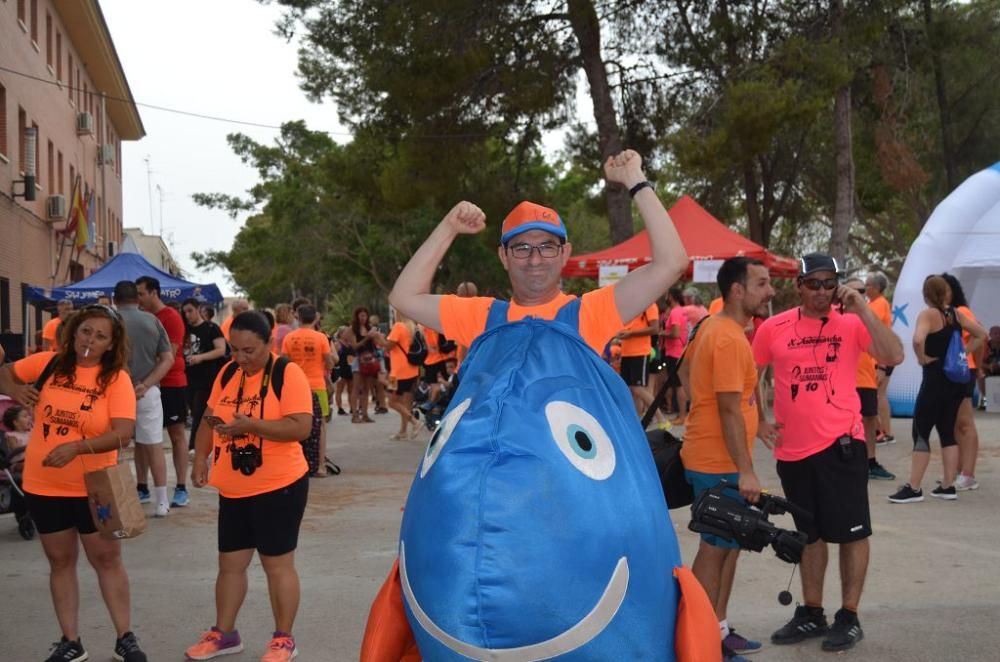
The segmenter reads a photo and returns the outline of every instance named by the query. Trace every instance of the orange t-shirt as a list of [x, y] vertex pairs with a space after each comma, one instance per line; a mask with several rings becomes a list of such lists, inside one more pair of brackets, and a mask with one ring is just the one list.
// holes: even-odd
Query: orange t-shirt
[[289, 357], [293, 362], [301, 367], [307, 378], [311, 389], [316, 390], [326, 390], [326, 357], [331, 353], [329, 340], [325, 334], [310, 328], [300, 328], [286, 334], [282, 344], [281, 353]]
[[[584, 340], [596, 353], [601, 354], [610, 339], [625, 326], [614, 301], [614, 286], [608, 286], [582, 295], [579, 316], [579, 331]], [[489, 297], [459, 297], [455, 295], [443, 295], [440, 300], [439, 314], [445, 335], [467, 348], [484, 331], [490, 307], [494, 299]], [[508, 321], [513, 322], [530, 316], [547, 320], [554, 319], [559, 309], [575, 297], [561, 292], [552, 301], [536, 306], [522, 306], [513, 301], [509, 302]]]
[[404, 380], [416, 378], [419, 374], [419, 367], [411, 364], [407, 358], [406, 353], [410, 348], [412, 339], [411, 334], [406, 325], [401, 322], [396, 322], [391, 329], [386, 339], [398, 343], [389, 350], [390, 366], [390, 375], [398, 380]]
[[[103, 434], [109, 430], [113, 418], [136, 420], [136, 401], [131, 379], [125, 370], [119, 371], [103, 393], [98, 391], [97, 379], [100, 373], [100, 366], [86, 367], [77, 366], [74, 384], [66, 384], [62, 378], [50, 377], [44, 386], [34, 409], [35, 424], [26, 450], [23, 488], [27, 492], [44, 496], [73, 497], [87, 497], [83, 473], [114, 465], [117, 461], [118, 450], [95, 454], [83, 452], [65, 466], [59, 468], [43, 466], [42, 461], [57, 445]], [[24, 383], [34, 383], [55, 353], [51, 352], [39, 352], [13, 364], [14, 375]]]
[[685, 469], [707, 473], [732, 473], [738, 470], [731, 458], [724, 438], [717, 397], [719, 393], [740, 393], [740, 408], [745, 424], [747, 451], [751, 451], [758, 425], [757, 405], [755, 395], [757, 372], [750, 344], [742, 327], [732, 319], [714, 315], [704, 321], [685, 351], [685, 361], [690, 367], [691, 405], [681, 456]]
[[868, 305], [875, 315], [886, 327], [891, 328], [892, 326], [892, 314], [891, 307], [887, 299], [883, 296], [879, 296], [879, 297], [868, 302]]
[[428, 346], [428, 353], [424, 363], [426, 365], [434, 365], [455, 356], [455, 352], [443, 353], [438, 350], [438, 346], [441, 341], [441, 334], [434, 330], [428, 327], [423, 327], [422, 332]]
[[874, 358], [866, 352], [861, 352], [858, 362], [856, 373], [856, 387], [864, 389], [876, 389], [878, 386], [876, 375], [876, 362]]
[[47, 351], [53, 351], [57, 349], [59, 327], [63, 321], [58, 317], [54, 317], [47, 322], [43, 328], [42, 336], [44, 343], [43, 349]]
[[[652, 347], [652, 336], [646, 335], [623, 338], [621, 342], [622, 356], [627, 357], [648, 356]], [[632, 331], [646, 328], [655, 323], [659, 317], [658, 306], [653, 302], [643, 314], [635, 318], [623, 327], [625, 331]]]
[[[263, 464], [249, 477], [233, 469], [229, 448], [231, 441], [213, 430], [213, 448], [209, 484], [217, 488], [222, 496], [229, 498], [247, 497], [280, 489], [300, 479], [309, 470], [299, 441], [274, 441], [251, 435], [247, 438], [234, 441], [239, 447], [252, 443], [262, 447]], [[238, 368], [224, 389], [220, 383], [224, 370], [217, 377], [207, 403], [213, 414], [227, 423], [233, 421], [238, 405], [240, 414], [260, 418], [260, 393], [264, 369], [251, 376], [246, 375]], [[312, 414], [312, 395], [307, 378], [301, 368], [293, 362], [285, 367], [282, 395], [279, 402], [273, 388], [269, 388], [264, 401], [264, 420], [274, 421], [293, 414]], [[238, 403], [241, 377], [245, 379], [243, 386], [242, 401]]]
[[[960, 306], [955, 309], [964, 315], [968, 319], [974, 322], [978, 322], [978, 320], [971, 310], [965, 306]], [[974, 354], [970, 352], [967, 355], [967, 360], [969, 368], [975, 371], [976, 367], [976, 362]], [[962, 334], [963, 346], [967, 347], [972, 335], [963, 329]]]
[[225, 339], [228, 343], [230, 339], [230, 328], [235, 317], [231, 316], [223, 321], [220, 326], [221, 331]]
[[714, 315], [722, 311], [724, 306], [724, 302], [722, 297], [717, 297], [711, 301], [708, 310], [708, 315]]

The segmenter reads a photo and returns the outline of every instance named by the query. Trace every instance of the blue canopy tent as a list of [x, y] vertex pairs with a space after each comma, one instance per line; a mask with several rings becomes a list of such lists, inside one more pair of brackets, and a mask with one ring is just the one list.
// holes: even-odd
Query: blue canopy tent
[[96, 302], [99, 296], [111, 296], [118, 281], [127, 280], [133, 281], [142, 276], [152, 276], [159, 281], [161, 289], [161, 299], [166, 302], [179, 302], [192, 297], [207, 303], [217, 304], [222, 302], [223, 297], [216, 284], [196, 284], [176, 277], [154, 266], [138, 253], [121, 252], [87, 278], [67, 286], [51, 288], [26, 287], [28, 297], [31, 302], [44, 305], [54, 303], [62, 299], [68, 299], [79, 305]]

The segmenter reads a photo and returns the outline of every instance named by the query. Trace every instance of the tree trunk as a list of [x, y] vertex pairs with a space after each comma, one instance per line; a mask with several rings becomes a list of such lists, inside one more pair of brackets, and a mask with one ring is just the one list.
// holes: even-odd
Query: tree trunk
[[[568, 0], [568, 17], [580, 48], [580, 59], [588, 80], [597, 128], [602, 160], [623, 150], [621, 136], [601, 49], [600, 24], [592, 0]], [[619, 186], [606, 183], [605, 189], [611, 240], [616, 245], [633, 235], [631, 203], [627, 192]]]
[[[840, 264], [844, 264], [847, 255], [849, 230], [854, 217], [854, 201], [855, 197], [854, 168], [852, 148], [851, 107], [850, 80], [836, 91], [834, 111], [836, 189], [832, 228], [828, 251]], [[832, 5], [834, 35], [839, 38], [843, 33], [843, 16], [844, 10], [842, 0], [833, 0]]]
[[759, 185], [752, 161], [748, 160], [744, 164], [743, 180], [744, 186], [744, 196], [748, 221], [750, 240], [766, 248], [767, 244], [764, 229], [764, 223], [758, 199]]
[[940, 52], [941, 44], [936, 35], [936, 31], [933, 25], [933, 17], [931, 0], [923, 0], [923, 11], [928, 42], [931, 50], [932, 62], [934, 70], [936, 99], [939, 112], [940, 128], [942, 144], [942, 154], [945, 167], [948, 192], [952, 191], [959, 185], [954, 146], [951, 137], [950, 129], [951, 122], [947, 96], [946, 85], [943, 63]]

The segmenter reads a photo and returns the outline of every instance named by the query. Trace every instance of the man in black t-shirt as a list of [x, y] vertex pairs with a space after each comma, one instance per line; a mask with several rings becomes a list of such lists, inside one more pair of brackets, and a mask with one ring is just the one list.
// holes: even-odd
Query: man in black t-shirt
[[193, 449], [195, 437], [215, 379], [222, 365], [226, 350], [226, 341], [219, 326], [213, 322], [204, 320], [200, 311], [201, 302], [193, 298], [183, 301], [182, 310], [186, 324], [186, 340], [184, 346], [185, 367], [188, 384], [187, 388], [188, 404], [192, 418], [189, 446]]

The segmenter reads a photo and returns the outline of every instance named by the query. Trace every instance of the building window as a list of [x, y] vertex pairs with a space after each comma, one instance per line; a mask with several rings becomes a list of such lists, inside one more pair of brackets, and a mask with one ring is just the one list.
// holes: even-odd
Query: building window
[[[71, 196], [76, 185], [76, 177], [74, 165], [70, 164], [69, 167], [69, 175], [71, 190]], [[68, 199], [68, 204], [72, 205], [73, 201]]]
[[62, 152], [58, 151], [58, 163], [57, 180], [58, 184], [57, 189], [57, 193], [61, 195], [65, 195], [64, 188], [64, 161]]
[[76, 86], [77, 100], [76, 98], [77, 105], [81, 110], [83, 109], [82, 102], [82, 89], [80, 68], [76, 66]]
[[17, 136], [19, 148], [18, 149], [18, 171], [23, 173], [27, 157], [25, 134], [27, 127], [27, 118], [26, 113], [23, 108], [18, 107], [18, 132]]
[[6, 278], [0, 278], [0, 332], [6, 333], [10, 333], [11, 321], [10, 281]]
[[26, 0], [17, 0], [17, 16], [19, 20], [22, 24], [26, 24]]
[[70, 282], [75, 283], [84, 279], [84, 266], [77, 262], [71, 260], [69, 267]]
[[41, 134], [38, 125], [33, 121], [31, 125], [35, 132], [35, 152], [34, 156], [35, 158], [36, 190], [41, 187], [38, 181], [38, 176], [40, 169], [40, 150]]
[[38, 39], [38, 0], [30, 0], [30, 32], [32, 41], [37, 47]]
[[74, 83], [74, 68], [73, 57], [71, 53], [67, 53], [67, 67], [68, 85], [67, 87], [69, 100], [73, 101]]
[[56, 77], [58, 81], [62, 81], [62, 40], [61, 33], [57, 31], [55, 41]]
[[49, 68], [53, 68], [53, 38], [52, 19], [51, 15], [47, 11], [46, 16], [46, 61]]
[[50, 139], [47, 143], [47, 177], [45, 185], [49, 187], [51, 193], [54, 193], [55, 183], [55, 152], [53, 143]]
[[6, 88], [0, 85], [0, 154], [5, 156], [9, 155], [7, 137], [8, 136], [7, 127]]

